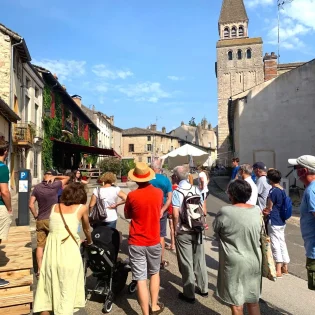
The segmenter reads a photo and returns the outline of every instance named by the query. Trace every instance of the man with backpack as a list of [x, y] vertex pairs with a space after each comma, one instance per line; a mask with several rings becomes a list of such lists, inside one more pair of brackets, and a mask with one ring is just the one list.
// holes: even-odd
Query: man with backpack
[[[183, 166], [178, 166], [174, 168], [173, 173], [178, 179], [179, 184], [177, 189], [173, 193], [172, 201], [173, 209], [173, 219], [175, 230], [175, 238], [176, 248], [179, 270], [181, 272], [183, 285], [183, 293], [179, 293], [179, 299], [191, 304], [195, 303], [195, 292], [204, 297], [208, 297], [208, 276], [206, 266], [205, 254], [203, 240], [204, 223], [205, 223], [203, 211], [203, 200], [201, 192], [196, 186], [192, 186], [188, 181], [188, 169]], [[197, 282], [197, 288], [194, 287]]]
[[306, 253], [306, 267], [308, 275], [308, 288], [311, 290], [315, 290], [315, 156], [305, 155], [295, 159], [290, 159], [288, 164], [294, 165], [294, 172], [296, 179], [301, 181], [306, 187], [300, 207], [300, 225], [302, 236], [304, 241], [304, 245]]

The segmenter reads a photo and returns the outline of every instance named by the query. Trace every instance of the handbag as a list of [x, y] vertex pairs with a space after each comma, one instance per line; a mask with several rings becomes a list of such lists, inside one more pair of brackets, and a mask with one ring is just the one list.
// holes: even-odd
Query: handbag
[[59, 203], [59, 212], [61, 216], [63, 222], [66, 229], [69, 234], [66, 238], [62, 240], [62, 245], [71, 235], [71, 237], [75, 242], [78, 245], [77, 241], [73, 235], [71, 231], [65, 221], [63, 214], [61, 210], [61, 207]]
[[266, 231], [265, 224], [264, 220], [262, 218], [261, 239], [262, 260], [262, 276], [272, 281], [276, 281], [277, 277], [276, 276], [276, 270], [274, 261], [272, 253], [271, 245], [270, 236], [268, 236]]
[[90, 214], [89, 215], [89, 220], [90, 224], [95, 224], [95, 223], [104, 221], [107, 217], [107, 213], [105, 205], [103, 199], [101, 199], [100, 192], [100, 188], [97, 188], [97, 192], [96, 203], [93, 208]]

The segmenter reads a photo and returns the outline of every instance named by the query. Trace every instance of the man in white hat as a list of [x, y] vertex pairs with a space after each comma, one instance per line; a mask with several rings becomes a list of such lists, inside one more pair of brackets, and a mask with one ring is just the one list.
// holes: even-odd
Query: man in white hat
[[[163, 194], [162, 190], [153, 186], [149, 181], [155, 178], [155, 172], [145, 163], [139, 162], [128, 174], [130, 180], [135, 181], [139, 188], [129, 193], [126, 202], [124, 211], [126, 220], [131, 218], [128, 245], [130, 262], [133, 280], [137, 281], [137, 291], [139, 303], [144, 315], [154, 314], [158, 314], [162, 312], [164, 308], [163, 303], [158, 302], [158, 298], [160, 285], [160, 278], [159, 274], [160, 268], [161, 251], [160, 234], [160, 219], [161, 209], [163, 205]], [[151, 312], [149, 305], [149, 293], [147, 287], [147, 275], [151, 275], [150, 282]]]
[[294, 172], [296, 179], [300, 180], [306, 187], [302, 200], [300, 207], [300, 224], [302, 236], [304, 240], [304, 245], [306, 252], [307, 261], [306, 263], [306, 267], [308, 274], [308, 288], [311, 290], [315, 290], [315, 156], [308, 155], [304, 155], [296, 159], [288, 159], [289, 164], [294, 165]]

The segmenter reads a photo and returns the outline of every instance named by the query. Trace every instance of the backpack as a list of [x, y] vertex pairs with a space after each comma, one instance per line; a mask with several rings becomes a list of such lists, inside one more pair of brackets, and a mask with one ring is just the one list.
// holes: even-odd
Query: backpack
[[283, 201], [282, 208], [280, 212], [280, 217], [281, 215], [282, 220], [286, 221], [287, 220], [292, 216], [292, 201], [290, 197], [286, 195], [285, 191], [284, 190], [282, 191], [283, 197]]
[[89, 220], [90, 224], [98, 223], [99, 222], [104, 221], [107, 217], [107, 213], [104, 201], [101, 197], [100, 194], [100, 188], [97, 188], [97, 192], [96, 203], [93, 208], [89, 216]]
[[205, 221], [204, 216], [202, 204], [202, 199], [201, 195], [197, 193], [197, 187], [195, 187], [195, 194], [192, 190], [193, 185], [191, 187], [186, 195], [178, 189], [176, 189], [179, 193], [183, 195], [183, 202], [181, 208], [180, 215], [181, 223], [186, 231], [191, 231], [197, 233], [202, 233], [204, 230], [204, 225]]

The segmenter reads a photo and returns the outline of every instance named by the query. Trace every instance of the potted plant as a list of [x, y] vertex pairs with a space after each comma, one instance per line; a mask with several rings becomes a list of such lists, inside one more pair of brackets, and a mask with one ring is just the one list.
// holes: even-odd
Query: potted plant
[[81, 172], [82, 178], [82, 180], [87, 180], [88, 178], [88, 172]]
[[135, 164], [133, 160], [123, 160], [121, 164], [121, 181], [123, 182], [127, 182], [128, 180], [128, 172], [135, 167]]

